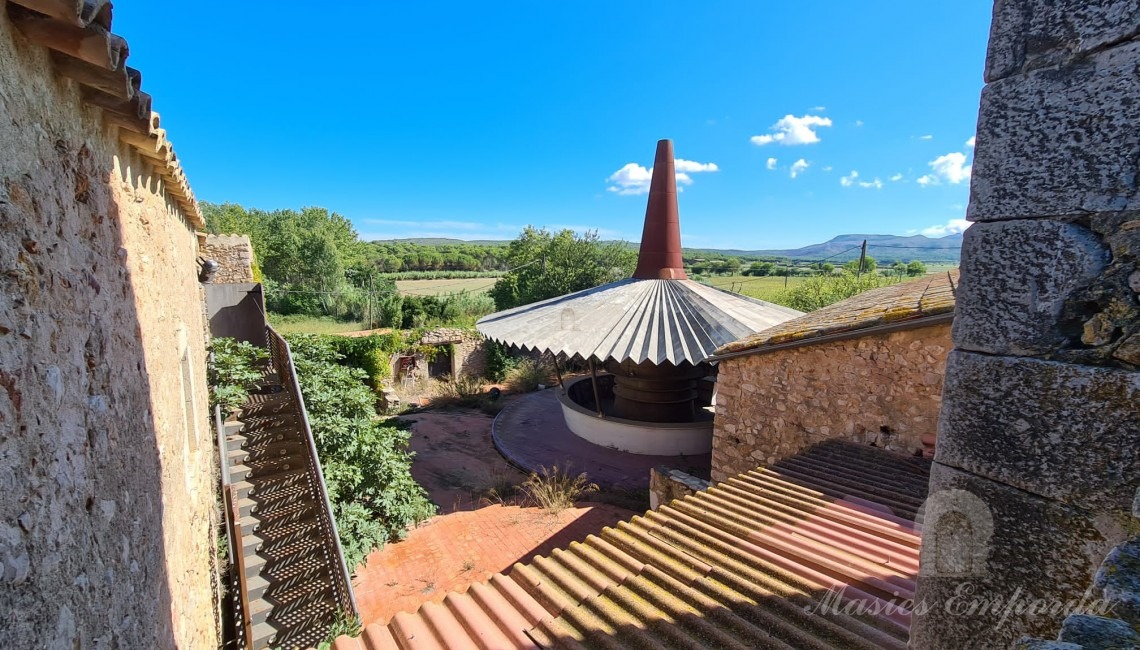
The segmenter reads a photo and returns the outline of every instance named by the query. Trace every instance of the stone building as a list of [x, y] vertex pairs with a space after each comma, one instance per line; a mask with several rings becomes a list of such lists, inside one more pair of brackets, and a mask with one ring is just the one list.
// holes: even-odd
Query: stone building
[[0, 648], [203, 648], [216, 646], [213, 432], [207, 417], [204, 317], [198, 275], [200, 212], [134, 70], [125, 67], [126, 43], [110, 32], [110, 3], [19, 0], [0, 4], [0, 580]]
[[[1053, 639], [1066, 613], [1064, 603], [1080, 601], [1111, 546], [1139, 531], [1129, 509], [1140, 485], [1140, 263], [1140, 200], [1136, 163], [1140, 153], [1140, 7], [1134, 0], [1006, 0], [995, 4], [978, 121], [968, 217], [974, 224], [965, 232], [951, 352], [947, 364], [937, 450], [930, 480], [930, 494], [972, 494], [978, 502], [964, 511], [925, 520], [923, 536], [970, 536], [980, 518], [992, 520], [992, 535], [980, 546], [959, 543], [937, 550], [949, 554], [947, 565], [967, 566], [976, 557], [986, 558], [979, 573], [963, 576], [929, 570], [935, 547], [924, 547], [916, 598], [929, 608], [912, 622], [911, 648], [1009, 647], [1023, 633]], [[960, 607], [966, 601], [997, 606]]]
[[954, 306], [954, 291], [958, 272], [930, 276], [866, 292], [722, 347], [718, 352], [717, 402], [713, 438], [712, 478], [719, 481], [761, 465], [770, 465], [822, 441], [837, 438], [868, 444], [909, 455], [920, 454], [936, 430]]

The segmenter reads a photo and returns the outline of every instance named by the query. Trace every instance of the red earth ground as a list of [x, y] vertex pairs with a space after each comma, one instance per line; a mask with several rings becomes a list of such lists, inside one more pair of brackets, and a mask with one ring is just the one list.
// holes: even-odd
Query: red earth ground
[[357, 570], [354, 587], [363, 624], [385, 623], [399, 611], [413, 611], [425, 602], [442, 600], [450, 591], [465, 591], [469, 585], [489, 579], [495, 573], [507, 571], [517, 562], [525, 562], [639, 513], [624, 508], [600, 503], [583, 503], [555, 515], [535, 507], [503, 504], [493, 496], [486, 498], [491, 488], [502, 494], [525, 480], [526, 476], [506, 463], [493, 446], [490, 433], [492, 418], [475, 410], [457, 409], [422, 412], [400, 418], [412, 423], [411, 449], [416, 452], [411, 473], [440, 507], [440, 514], [411, 531], [405, 540], [389, 544], [369, 556], [365, 565]]

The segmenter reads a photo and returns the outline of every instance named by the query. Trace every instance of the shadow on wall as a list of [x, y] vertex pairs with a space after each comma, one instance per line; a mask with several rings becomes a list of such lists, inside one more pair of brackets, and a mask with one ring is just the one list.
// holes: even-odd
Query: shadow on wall
[[5, 298], [4, 320], [14, 323], [18, 331], [0, 330], [0, 426], [5, 432], [0, 464], [0, 613], [0, 647], [176, 647], [177, 642], [164, 537], [163, 462], [156, 435], [154, 388], [156, 379], [177, 392], [179, 376], [152, 378], [143, 344], [144, 322], [136, 308], [138, 286], [129, 269], [140, 264], [124, 238], [123, 218], [110, 187], [122, 180], [97, 162], [86, 146], [75, 149], [63, 139], [41, 146], [39, 166], [32, 173], [0, 179], [0, 259], [7, 272], [0, 274], [0, 292]]

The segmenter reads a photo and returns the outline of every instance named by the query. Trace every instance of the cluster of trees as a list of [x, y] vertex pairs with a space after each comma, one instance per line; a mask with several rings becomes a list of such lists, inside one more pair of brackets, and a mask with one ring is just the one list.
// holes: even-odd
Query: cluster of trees
[[555, 232], [528, 226], [507, 248], [506, 262], [510, 270], [488, 291], [498, 311], [590, 288], [629, 277], [636, 266], [637, 252], [622, 242], [601, 242], [596, 232], [576, 233], [567, 229]]
[[[209, 233], [249, 235], [254, 249], [256, 273], [265, 286], [267, 309], [275, 313], [326, 316], [347, 320], [370, 320], [373, 326], [407, 328], [446, 324], [466, 325], [494, 309], [490, 298], [460, 292], [443, 296], [401, 296], [392, 280], [379, 276], [388, 269], [399, 270], [394, 263], [384, 266], [386, 257], [399, 253], [414, 267], [438, 267], [445, 271], [449, 265], [467, 264], [468, 250], [484, 250], [478, 246], [433, 247], [414, 244], [369, 244], [361, 241], [349, 219], [326, 209], [315, 207], [269, 211], [249, 209], [233, 203], [219, 204], [202, 203]], [[503, 247], [485, 249], [500, 252], [484, 256], [477, 264], [502, 265]]]
[[368, 244], [367, 255], [373, 267], [384, 273], [392, 273], [412, 271], [482, 271], [490, 272], [506, 270], [507, 245], [450, 244], [432, 245], [425, 245], [412, 242], [388, 242], [378, 241]]

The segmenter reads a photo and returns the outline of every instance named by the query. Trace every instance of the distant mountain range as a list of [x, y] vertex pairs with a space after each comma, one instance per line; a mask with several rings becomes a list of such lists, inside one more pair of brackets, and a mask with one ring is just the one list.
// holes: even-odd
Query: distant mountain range
[[[715, 257], [719, 255], [758, 257], [780, 257], [804, 261], [819, 261], [824, 260], [841, 263], [858, 258], [862, 241], [867, 240], [867, 254], [878, 260], [919, 260], [926, 262], [958, 263], [963, 234], [956, 234], [938, 238], [932, 238], [921, 235], [906, 236], [863, 234], [847, 234], [837, 236], [825, 242], [792, 249], [743, 250], [739, 249], [683, 249], [687, 256]], [[444, 238], [409, 238], [384, 241], [432, 246], [445, 245], [506, 245], [510, 240], [464, 240]], [[636, 242], [629, 245], [636, 247]]]
[[772, 250], [717, 250], [722, 254], [742, 256], [777, 256], [800, 260], [818, 261], [827, 258], [841, 262], [858, 258], [863, 240], [867, 240], [867, 255], [880, 260], [892, 260], [896, 259], [911, 260], [917, 259], [926, 262], [958, 262], [962, 243], [962, 233], [938, 238], [930, 238], [923, 235], [905, 236], [865, 234], [848, 234], [835, 237], [825, 242], [794, 249]]

